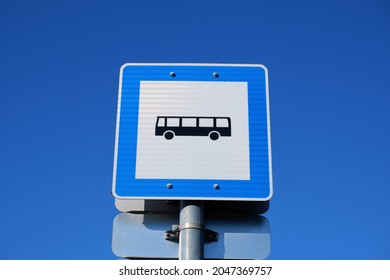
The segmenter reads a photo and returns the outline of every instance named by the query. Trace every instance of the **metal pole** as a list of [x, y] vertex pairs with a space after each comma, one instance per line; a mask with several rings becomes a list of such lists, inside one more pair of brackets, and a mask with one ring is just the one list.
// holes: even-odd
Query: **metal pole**
[[180, 201], [180, 224], [179, 247], [179, 260], [202, 260], [204, 257], [204, 205], [203, 201]]

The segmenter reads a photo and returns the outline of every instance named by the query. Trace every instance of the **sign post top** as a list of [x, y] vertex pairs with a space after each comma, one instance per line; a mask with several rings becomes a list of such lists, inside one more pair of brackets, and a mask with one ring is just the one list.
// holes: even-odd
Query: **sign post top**
[[113, 195], [119, 199], [214, 200], [267, 201], [272, 195], [272, 176], [268, 84], [268, 70], [261, 64], [135, 64], [129, 63], [121, 67], [118, 103], [113, 183]]

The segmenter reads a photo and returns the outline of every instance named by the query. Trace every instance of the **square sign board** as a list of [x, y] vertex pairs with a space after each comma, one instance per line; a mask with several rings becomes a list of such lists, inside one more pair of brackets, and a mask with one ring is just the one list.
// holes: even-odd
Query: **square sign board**
[[268, 80], [267, 69], [261, 65], [221, 64], [126, 64], [121, 67], [120, 77], [113, 182], [113, 194], [117, 199], [174, 200], [211, 200], [264, 201], [269, 200], [272, 195], [272, 180]]

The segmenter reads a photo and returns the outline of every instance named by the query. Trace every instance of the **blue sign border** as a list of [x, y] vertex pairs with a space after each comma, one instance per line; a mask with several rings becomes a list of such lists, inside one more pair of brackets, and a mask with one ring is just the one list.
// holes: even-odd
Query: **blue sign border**
[[[157, 199], [180, 200], [188, 199], [199, 200], [232, 200], [265, 201], [270, 199], [272, 195], [272, 173], [270, 135], [268, 83], [268, 71], [263, 65], [239, 64], [124, 64], [121, 69], [119, 89], [113, 183], [113, 195], [119, 199]], [[172, 179], [168, 178], [160, 179], [135, 179], [136, 161], [140, 81], [178, 81], [244, 82], [248, 82], [248, 109], [250, 160], [250, 180], [230, 180]], [[218, 79], [212, 75], [215, 71], [219, 74]], [[167, 184], [171, 184], [173, 188], [167, 188]], [[171, 71], [175, 73], [174, 77], [170, 76]], [[220, 188], [213, 188], [216, 183]]]

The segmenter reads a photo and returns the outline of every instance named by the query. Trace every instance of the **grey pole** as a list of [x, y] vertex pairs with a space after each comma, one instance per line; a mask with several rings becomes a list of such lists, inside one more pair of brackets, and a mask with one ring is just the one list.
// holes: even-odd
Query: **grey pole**
[[179, 260], [202, 260], [204, 257], [204, 205], [203, 201], [180, 201], [180, 224], [179, 247]]

